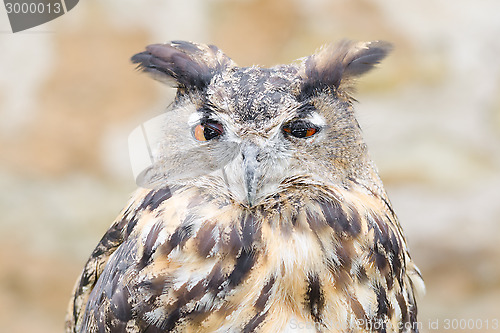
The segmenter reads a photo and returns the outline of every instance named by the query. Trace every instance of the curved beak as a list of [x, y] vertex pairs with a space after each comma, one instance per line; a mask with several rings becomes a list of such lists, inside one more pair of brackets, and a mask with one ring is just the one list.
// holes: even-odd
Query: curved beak
[[260, 170], [260, 163], [259, 154], [261, 153], [261, 149], [253, 143], [249, 143], [242, 146], [241, 151], [242, 156], [243, 170], [244, 184], [246, 192], [246, 198], [248, 203], [250, 207], [254, 205], [259, 184], [259, 181], [261, 177]]

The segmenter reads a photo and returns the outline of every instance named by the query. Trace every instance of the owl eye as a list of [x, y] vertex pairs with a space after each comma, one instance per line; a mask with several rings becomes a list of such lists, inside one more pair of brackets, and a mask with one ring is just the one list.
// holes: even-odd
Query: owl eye
[[194, 127], [193, 134], [196, 140], [201, 141], [208, 141], [213, 139], [223, 134], [223, 127], [222, 125], [218, 123], [213, 122], [211, 123], [201, 123]]
[[311, 136], [315, 134], [319, 131], [318, 127], [310, 123], [305, 121], [299, 120], [300, 121], [295, 121], [288, 124], [283, 127], [283, 131], [287, 134], [291, 135], [298, 138], [306, 138]]

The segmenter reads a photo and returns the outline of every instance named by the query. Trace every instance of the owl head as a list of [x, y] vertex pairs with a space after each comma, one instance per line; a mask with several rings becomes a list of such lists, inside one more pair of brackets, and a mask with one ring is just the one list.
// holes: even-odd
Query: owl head
[[217, 192], [250, 207], [258, 204], [276, 192], [299, 188], [310, 184], [346, 187], [352, 181], [375, 183], [379, 181], [370, 159], [353, 111], [352, 84], [355, 79], [369, 70], [389, 53], [390, 45], [384, 42], [361, 42], [343, 41], [337, 44], [324, 47], [314, 54], [287, 65], [281, 65], [270, 68], [253, 67], [240, 67], [215, 46], [182, 41], [147, 46], [146, 51], [133, 56], [132, 61], [138, 64], [138, 68], [152, 75], [155, 79], [177, 88], [176, 98], [167, 111], [154, 163], [139, 176], [138, 181], [142, 186], [164, 186], [188, 183], [215, 188]]

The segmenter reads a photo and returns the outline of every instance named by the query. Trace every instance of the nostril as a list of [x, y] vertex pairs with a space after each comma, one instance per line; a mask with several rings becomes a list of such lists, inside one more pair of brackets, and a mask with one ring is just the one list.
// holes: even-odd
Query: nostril
[[246, 154], [242, 152], [241, 154], [242, 156], [242, 160], [245, 161], [248, 159], [249, 161], [253, 160], [260, 163], [263, 160], [262, 155], [263, 154]]

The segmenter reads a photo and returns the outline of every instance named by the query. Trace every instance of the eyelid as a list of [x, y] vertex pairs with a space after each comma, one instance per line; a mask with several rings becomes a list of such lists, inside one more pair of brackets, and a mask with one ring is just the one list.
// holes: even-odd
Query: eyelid
[[[217, 122], [200, 122], [200, 123], [193, 127], [192, 132], [193, 136], [197, 141], [204, 142], [209, 141], [216, 138], [220, 136], [224, 133], [224, 130], [223, 125]], [[207, 128], [217, 133], [218, 134], [214, 136], [209, 138], [206, 137], [207, 131], [206, 133]]]
[[190, 127], [193, 127], [201, 123], [205, 124], [208, 123], [221, 123], [222, 121], [217, 115], [217, 114], [210, 112], [211, 113], [207, 113], [202, 109], [201, 109], [190, 114], [187, 122]]
[[314, 124], [306, 120], [301, 119], [297, 119], [286, 124], [282, 128], [283, 132], [287, 135], [291, 135], [297, 138], [307, 138], [312, 136], [319, 132], [321, 128]]
[[209, 127], [213, 129], [221, 134], [224, 132], [224, 128], [223, 128], [222, 124], [221, 124], [217, 122], [205, 122], [207, 123], [202, 123], [200, 124]]

